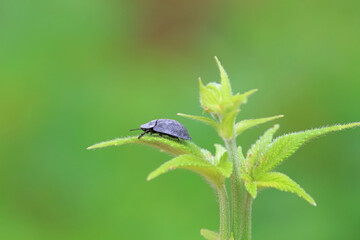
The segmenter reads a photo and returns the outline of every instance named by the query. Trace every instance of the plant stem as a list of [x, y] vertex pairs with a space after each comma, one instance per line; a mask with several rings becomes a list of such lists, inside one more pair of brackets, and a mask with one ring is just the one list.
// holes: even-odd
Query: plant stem
[[220, 240], [229, 240], [230, 238], [231, 231], [230, 226], [230, 210], [228, 194], [227, 193], [225, 184], [220, 185], [222, 186], [217, 187], [220, 209]]
[[231, 177], [231, 205], [232, 210], [231, 217], [231, 228], [233, 232], [234, 240], [240, 240], [241, 232], [242, 231], [241, 227], [242, 215], [241, 206], [243, 206], [244, 200], [243, 194], [244, 190], [243, 189], [243, 185], [240, 174], [240, 162], [237, 150], [236, 141], [234, 138], [228, 140], [224, 139], [228, 154], [229, 159], [233, 164], [233, 173]]
[[246, 190], [244, 200], [242, 207], [241, 219], [240, 232], [240, 240], [251, 240], [251, 215], [253, 198], [252, 197]]

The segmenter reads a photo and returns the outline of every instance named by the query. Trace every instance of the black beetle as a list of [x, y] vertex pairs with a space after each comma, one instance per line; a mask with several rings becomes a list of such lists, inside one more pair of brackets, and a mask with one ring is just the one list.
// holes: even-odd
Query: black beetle
[[191, 140], [191, 138], [187, 130], [182, 124], [177, 121], [170, 119], [156, 119], [158, 120], [153, 120], [145, 124], [141, 125], [139, 129], [132, 129], [129, 131], [137, 130], [141, 130], [145, 131], [137, 138], [139, 139], [147, 133], [153, 134], [154, 133], [158, 133], [161, 138], [162, 135], [166, 135], [175, 138], [180, 138], [184, 139]]

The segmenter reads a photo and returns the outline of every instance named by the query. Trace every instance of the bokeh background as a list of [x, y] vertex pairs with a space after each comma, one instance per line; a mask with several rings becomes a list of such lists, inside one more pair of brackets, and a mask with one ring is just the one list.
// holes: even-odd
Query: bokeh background
[[[222, 142], [212, 129], [202, 124], [178, 117], [176, 113], [202, 114], [198, 99], [197, 77], [201, 76], [204, 82], [220, 80], [213, 56], [218, 56], [229, 74], [234, 90], [242, 92], [255, 88], [260, 89], [241, 110], [240, 118], [253, 118], [284, 114], [279, 134], [332, 124], [360, 121], [360, 83], [360, 2], [356, 0], [335, 1], [241, 0], [216, 1], [212, 0], [152, 0], [148, 1], [84, 0], [43, 1], [0, 0], [0, 240], [115, 239], [202, 239], [199, 233], [200, 228], [218, 229], [218, 207], [214, 192], [202, 178], [191, 172], [176, 171], [149, 182], [145, 181], [147, 174], [171, 157], [147, 147], [135, 145], [87, 151], [86, 147], [95, 143], [131, 134], [127, 130], [153, 119], [170, 118], [181, 121], [188, 129], [196, 144], [214, 151], [213, 144]], [[360, 129], [352, 129], [315, 140], [304, 147], [279, 168], [299, 183], [314, 197], [319, 206], [315, 208], [296, 196], [274, 190], [263, 191], [254, 203], [253, 220], [253, 238], [258, 240], [315, 239], [319, 240], [358, 239], [360, 232], [360, 147]], [[237, 139], [246, 150], [272, 123], [247, 131]]]

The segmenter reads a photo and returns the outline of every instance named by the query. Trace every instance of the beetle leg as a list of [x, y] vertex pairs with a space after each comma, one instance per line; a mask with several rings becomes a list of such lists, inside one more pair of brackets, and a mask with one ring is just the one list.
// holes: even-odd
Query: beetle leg
[[138, 139], [139, 139], [145, 135], [145, 134], [149, 132], [147, 129], [146, 131], [145, 131], [140, 135], [139, 135]]

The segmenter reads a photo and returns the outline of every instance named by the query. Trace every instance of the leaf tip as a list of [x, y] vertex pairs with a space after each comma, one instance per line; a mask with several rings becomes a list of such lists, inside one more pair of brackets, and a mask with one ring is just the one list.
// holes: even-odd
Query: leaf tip
[[246, 94], [246, 96], [248, 96], [258, 91], [258, 89], [253, 89], [251, 90], [244, 94]]
[[214, 56], [214, 58], [217, 64], [220, 71], [224, 71], [225, 73], [225, 71], [220, 61], [217, 56]]
[[255, 192], [250, 193], [251, 197], [255, 200], [257, 196], [257, 191], [253, 191]]
[[314, 199], [310, 197], [310, 199], [308, 201], [312, 206], [317, 207], [317, 204]]
[[220, 238], [219, 234], [213, 231], [206, 229], [202, 229], [201, 228], [200, 233], [205, 239], [210, 240], [219, 240]]
[[183, 117], [187, 117], [189, 115], [187, 114], [181, 113], [177, 113], [177, 115]]
[[198, 79], [199, 84], [200, 94], [201, 96], [201, 92], [204, 91], [205, 87], [200, 77]]
[[353, 123], [352, 123], [345, 125], [342, 129], [350, 128], [355, 127], [359, 127], [360, 126], [360, 122], [355, 122]]
[[97, 144], [90, 146], [86, 148], [86, 150], [90, 150], [95, 149]]
[[200, 229], [200, 235], [203, 236], [207, 233], [205, 233], [206, 231], [206, 229]]

